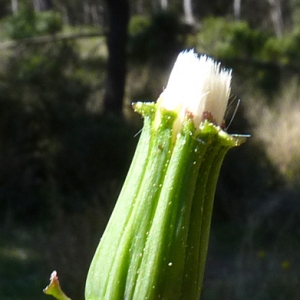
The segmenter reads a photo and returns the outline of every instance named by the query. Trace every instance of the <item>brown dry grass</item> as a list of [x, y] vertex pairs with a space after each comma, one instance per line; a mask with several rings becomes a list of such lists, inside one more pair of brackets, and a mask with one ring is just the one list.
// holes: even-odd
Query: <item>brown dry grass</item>
[[250, 121], [254, 126], [253, 133], [253, 138], [260, 142], [264, 148], [270, 161], [279, 171], [285, 179], [288, 185], [296, 185], [300, 178], [300, 88], [298, 80], [294, 80], [283, 86], [281, 92], [275, 99], [273, 104], [268, 104], [263, 100], [255, 100], [249, 101], [247, 105], [248, 116]]

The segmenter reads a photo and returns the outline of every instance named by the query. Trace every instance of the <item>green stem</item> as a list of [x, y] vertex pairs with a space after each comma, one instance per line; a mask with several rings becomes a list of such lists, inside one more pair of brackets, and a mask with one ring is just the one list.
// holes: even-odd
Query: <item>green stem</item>
[[[108, 280], [109, 280], [109, 273], [113, 263], [113, 260], [108, 260], [104, 263], [104, 259], [110, 256], [112, 252], [119, 244], [123, 234], [123, 229], [130, 217], [131, 213], [131, 207], [135, 205], [134, 201], [142, 183], [145, 167], [148, 161], [148, 152], [150, 148], [152, 133], [151, 134], [154, 115], [156, 110], [154, 106], [149, 105], [147, 111], [140, 112], [144, 115], [144, 125], [140, 139], [132, 162], [119, 198], [123, 200], [117, 201], [116, 205], [106, 229], [101, 239], [101, 244], [99, 244], [90, 267], [86, 283], [86, 300], [94, 299], [94, 296], [100, 291], [104, 291]], [[99, 276], [99, 270], [101, 270], [101, 274]], [[113, 221], [117, 218], [118, 222]]]
[[155, 114], [155, 105], [140, 104], [135, 107], [145, 116], [145, 124], [134, 159], [117, 204], [101, 241], [98, 247], [89, 272], [86, 287], [86, 300], [155, 300], [159, 299], [174, 300], [198, 300], [200, 296], [208, 244], [214, 194], [221, 164], [227, 150], [241, 142], [238, 138], [234, 138], [225, 133], [218, 127], [206, 121], [202, 124], [200, 129], [195, 129], [192, 115], [187, 115], [180, 132], [174, 134], [174, 125], [177, 115], [173, 112], [161, 110], [158, 118]]
[[[125, 299], [132, 299], [133, 294], [137, 280], [139, 270], [147, 237], [153, 216], [156, 209], [157, 203], [161, 189], [161, 183], [164, 177], [166, 170], [166, 165], [168, 165], [173, 147], [172, 142], [172, 127], [174, 118], [170, 115], [166, 113], [156, 133], [148, 155], [148, 163], [144, 170], [144, 177], [138, 193], [136, 196], [136, 204], [132, 209], [130, 218], [124, 229], [122, 238], [115, 256], [114, 264], [114, 268], [111, 272], [111, 277], [106, 294], [107, 299], [123, 299], [125, 294]], [[119, 282], [126, 283], [124, 287], [118, 288]], [[125, 277], [119, 278], [120, 274]]]
[[177, 138], [169, 165], [162, 184], [162, 190], [158, 202], [151, 226], [146, 244], [133, 299], [177, 299], [180, 289], [182, 273], [184, 262], [185, 247], [187, 238], [189, 218], [193, 193], [196, 182], [196, 176], [199, 166], [199, 153], [194, 146], [199, 143], [195, 139], [192, 133], [195, 132], [192, 123], [188, 121], [184, 126], [183, 130]]
[[[148, 146], [141, 151], [137, 151], [137, 161], [142, 165], [133, 166], [133, 171], [128, 173], [127, 182], [118, 200], [119, 204], [115, 209], [103, 238], [97, 250], [90, 269], [87, 281], [86, 290], [86, 299], [107, 299], [111, 300], [116, 299], [130, 298], [135, 287], [137, 274], [148, 230], [161, 188], [161, 182], [171, 154], [173, 135], [172, 130], [175, 117], [173, 113], [166, 113], [163, 118], [159, 127], [154, 133], [153, 128], [153, 115], [147, 126], [144, 130], [138, 146], [146, 142]], [[140, 174], [134, 170], [137, 168]], [[99, 270], [104, 271], [99, 274]], [[148, 108], [143, 106], [142, 109]]]

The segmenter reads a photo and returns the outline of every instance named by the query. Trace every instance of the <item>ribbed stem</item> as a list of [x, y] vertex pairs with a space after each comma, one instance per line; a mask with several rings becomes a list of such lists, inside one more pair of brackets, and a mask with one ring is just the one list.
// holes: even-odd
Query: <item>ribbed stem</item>
[[86, 288], [86, 300], [155, 300], [159, 299], [172, 300], [198, 300], [200, 296], [206, 257], [215, 188], [222, 160], [228, 149], [242, 142], [240, 138], [233, 138], [208, 121], [202, 123], [200, 129], [196, 129], [193, 122], [193, 116], [188, 114], [179, 132], [174, 135], [174, 122], [177, 117], [176, 113], [160, 109], [159, 121], [155, 115], [155, 106], [148, 104], [138, 104], [135, 108], [145, 116], [145, 124], [132, 165], [114, 211], [104, 235], [98, 247], [89, 272]]
[[174, 113], [165, 113], [163, 117], [160, 125], [156, 131], [153, 130], [153, 115], [147, 116], [149, 113], [148, 105], [143, 105], [141, 112], [146, 114], [146, 122], [143, 131], [132, 166], [128, 174], [124, 187], [122, 191], [103, 237], [99, 245], [89, 271], [86, 288], [86, 299], [90, 300], [103, 299], [111, 300], [124, 299], [124, 294], [129, 300], [136, 283], [136, 278], [143, 250], [149, 229], [161, 188], [161, 182], [171, 155], [173, 136], [172, 130], [174, 118]]
[[202, 291], [203, 280], [206, 262], [207, 253], [209, 241], [211, 221], [212, 216], [215, 193], [217, 182], [219, 175], [220, 169], [225, 155], [229, 149], [229, 147], [217, 147], [216, 145], [215, 156], [212, 162], [209, 173], [206, 187], [206, 191], [204, 196], [203, 209], [201, 228], [200, 251], [199, 260], [198, 281], [198, 294], [196, 299], [200, 299], [201, 289]]
[[152, 126], [156, 110], [153, 103], [152, 107], [149, 106], [147, 112], [143, 111], [144, 119], [144, 125], [138, 145], [132, 162], [117, 202], [108, 224], [99, 244], [90, 267], [86, 283], [85, 296], [86, 300], [92, 300], [99, 299], [94, 296], [99, 294], [99, 291], [103, 292], [110, 277], [110, 272], [114, 259], [106, 259], [110, 257], [118, 246], [122, 237], [124, 228], [130, 217], [131, 213], [131, 209], [135, 204], [135, 200], [143, 179], [145, 167], [147, 166], [149, 149], [152, 141]]
[[162, 186], [162, 190], [160, 195], [147, 240], [133, 299], [177, 299], [180, 290], [188, 230], [189, 219], [193, 195], [200, 161], [199, 156], [198, 142], [195, 138], [194, 134], [195, 130], [191, 121], [187, 121], [182, 132], [178, 135]]
[[[216, 186], [220, 168], [225, 154], [229, 149], [235, 145], [235, 141], [219, 135], [219, 130], [211, 124], [206, 124], [199, 134], [199, 138], [202, 142], [207, 144], [207, 150], [205, 153], [198, 172], [196, 187], [194, 193], [193, 204], [191, 212], [189, 227], [189, 234], [187, 244], [187, 248], [185, 266], [183, 274], [182, 293], [181, 300], [199, 299], [201, 292], [207, 251], [210, 231], [210, 227], [214, 196]], [[206, 140], [209, 135], [210, 140]]]

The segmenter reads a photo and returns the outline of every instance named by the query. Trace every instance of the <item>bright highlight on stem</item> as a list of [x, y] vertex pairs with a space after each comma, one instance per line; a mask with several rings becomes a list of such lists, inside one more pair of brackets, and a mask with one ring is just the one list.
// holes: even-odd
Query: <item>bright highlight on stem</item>
[[167, 86], [156, 103], [136, 103], [133, 108], [144, 117], [144, 127], [128, 174], [115, 208], [97, 249], [90, 268], [86, 284], [86, 300], [155, 300], [159, 299], [172, 300], [198, 300], [201, 293], [209, 236], [214, 194], [219, 172], [224, 156], [229, 149], [244, 142], [245, 137], [227, 134], [221, 127], [230, 92], [231, 72], [223, 69], [211, 59], [205, 56], [198, 57], [193, 51], [179, 53]]

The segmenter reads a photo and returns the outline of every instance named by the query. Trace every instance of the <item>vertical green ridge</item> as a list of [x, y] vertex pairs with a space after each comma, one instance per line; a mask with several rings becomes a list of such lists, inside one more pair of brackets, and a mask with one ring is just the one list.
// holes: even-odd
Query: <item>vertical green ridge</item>
[[[207, 252], [210, 232], [210, 227], [215, 191], [220, 169], [226, 152], [231, 148], [243, 142], [243, 139], [233, 138], [219, 128], [210, 123], [204, 123], [199, 133], [199, 139], [208, 144], [208, 148], [204, 158], [199, 169], [197, 182], [192, 206], [190, 223], [185, 266], [182, 288], [182, 295], [181, 300], [199, 299], [201, 294]], [[206, 139], [209, 136], [211, 140]]]
[[137, 201], [135, 206], [133, 209], [130, 220], [126, 228], [123, 236], [125, 245], [126, 246], [119, 250], [128, 255], [128, 263], [129, 263], [126, 281], [126, 288], [123, 295], [125, 299], [132, 299], [143, 254], [146, 241], [148, 237], [149, 227], [150, 227], [161, 189], [161, 185], [174, 147], [172, 139], [173, 135], [173, 124], [175, 116], [166, 112], [162, 118], [161, 122], [155, 134], [155, 140], [151, 146], [151, 150], [149, 154], [148, 163], [140, 190], [137, 196]]
[[104, 291], [107, 280], [109, 280], [109, 271], [113, 262], [113, 261], [108, 262], [107, 259], [115, 250], [119, 243], [122, 236], [123, 229], [129, 218], [131, 213], [131, 208], [134, 204], [135, 199], [141, 184], [146, 166], [148, 161], [148, 155], [153, 137], [153, 123], [156, 109], [154, 104], [143, 107], [146, 109], [140, 112], [144, 117], [144, 126], [129, 170], [117, 202], [114, 209], [100, 243], [97, 248], [89, 270], [86, 282], [85, 295], [86, 300], [98, 300], [97, 295], [101, 296], [99, 291]]
[[[201, 238], [202, 223], [202, 219], [204, 212], [204, 202], [206, 190], [206, 186], [208, 179], [208, 173], [211, 165], [211, 161], [214, 157], [214, 153], [213, 149], [211, 145], [211, 141], [202, 141], [208, 144], [205, 154], [198, 171], [196, 187], [194, 193], [190, 219], [189, 230], [187, 245], [187, 249], [185, 265], [183, 275], [183, 281], [181, 289], [181, 295], [182, 295], [180, 299], [184, 300], [193, 299], [198, 299], [198, 282], [197, 280], [199, 268], [199, 262], [200, 250], [201, 252], [199, 241]], [[214, 137], [215, 133], [211, 133], [211, 137]], [[199, 136], [203, 139], [203, 133]]]
[[213, 211], [213, 207], [217, 183], [219, 176], [220, 171], [223, 161], [228, 150], [245, 142], [247, 136], [237, 135], [230, 135], [223, 131], [218, 129], [218, 133], [211, 146], [213, 152], [212, 156], [213, 158], [211, 161], [207, 177], [207, 182], [205, 186], [205, 191], [203, 199], [203, 206], [201, 218], [201, 226], [199, 227], [200, 231], [199, 248], [198, 279], [197, 278], [198, 291], [194, 299], [199, 299], [201, 294], [205, 269], [210, 234], [211, 220]]
[[205, 191], [203, 206], [203, 213], [201, 227], [201, 232], [200, 246], [199, 265], [197, 285], [198, 285], [198, 292], [197, 296], [199, 300], [199, 298], [201, 293], [206, 262], [209, 241], [211, 222], [215, 193], [217, 182], [219, 175], [220, 169], [224, 159], [225, 155], [230, 148], [231, 147], [227, 147], [216, 145], [215, 150], [214, 158], [212, 161], [208, 175], [208, 178], [206, 186]]
[[198, 166], [198, 151], [195, 151], [195, 144], [197, 144], [194, 134], [195, 130], [191, 122], [187, 122], [184, 126], [185, 130], [178, 135], [167, 171], [162, 186], [162, 190], [158, 202], [146, 245], [137, 282], [137, 286], [135, 290], [134, 299], [177, 299], [179, 292], [182, 268], [183, 268], [185, 248], [187, 233], [191, 202]]

